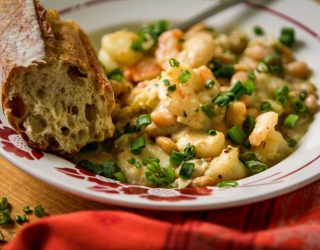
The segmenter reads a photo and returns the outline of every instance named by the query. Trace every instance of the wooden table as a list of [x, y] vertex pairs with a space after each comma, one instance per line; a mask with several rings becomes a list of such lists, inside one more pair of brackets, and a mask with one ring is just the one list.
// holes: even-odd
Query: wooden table
[[[86, 200], [60, 190], [42, 182], [27, 174], [16, 167], [4, 158], [0, 156], [0, 199], [3, 197], [7, 197], [12, 206], [11, 217], [14, 221], [15, 214], [23, 215], [22, 208], [26, 205], [30, 205], [30, 207], [34, 207], [37, 205], [42, 204], [46, 212], [50, 215], [60, 214], [83, 210], [104, 209], [117, 208], [112, 206]], [[19, 230], [22, 227], [16, 223], [12, 223], [9, 227], [4, 228], [0, 226], [0, 230], [7, 241], [11, 240]], [[29, 221], [34, 221], [39, 219], [33, 215], [28, 216]], [[1, 242], [0, 244], [0, 250], [1, 248]]]

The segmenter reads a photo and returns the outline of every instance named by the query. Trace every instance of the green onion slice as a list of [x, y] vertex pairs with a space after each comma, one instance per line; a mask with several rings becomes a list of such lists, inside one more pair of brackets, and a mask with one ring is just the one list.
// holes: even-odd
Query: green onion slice
[[134, 164], [136, 161], [137, 160], [133, 157], [131, 157], [126, 161], [130, 164]]
[[179, 176], [183, 179], [189, 179], [192, 175], [194, 168], [194, 164], [192, 163], [184, 162], [181, 167], [179, 172]]
[[243, 153], [242, 153], [239, 158], [240, 158], [240, 160], [244, 162], [252, 160], [256, 160], [256, 156], [254, 152], [248, 151]]
[[215, 81], [210, 79], [208, 79], [207, 81], [206, 79], [205, 86], [206, 89], [210, 89], [215, 85]]
[[303, 101], [302, 101], [298, 98], [293, 98], [295, 99], [291, 100], [291, 102], [295, 110], [299, 113], [303, 113], [307, 112], [307, 108]]
[[297, 141], [294, 139], [289, 139], [287, 142], [288, 146], [292, 148], [293, 148], [297, 145]]
[[121, 172], [117, 172], [115, 173], [114, 174], [115, 178], [119, 181], [122, 182], [126, 182], [127, 181], [123, 174]]
[[145, 127], [149, 125], [152, 122], [150, 114], [144, 114], [140, 115], [137, 119], [136, 123], [136, 127], [139, 131], [141, 128], [141, 127]]
[[119, 68], [117, 68], [113, 70], [107, 74], [107, 77], [110, 79], [117, 81], [120, 81], [118, 82], [122, 81], [123, 77], [123, 71]]
[[167, 95], [169, 95], [175, 91], [176, 89], [176, 85], [174, 84], [175, 85], [170, 85], [167, 89]]
[[295, 43], [295, 33], [294, 29], [287, 27], [286, 27], [281, 30], [279, 41], [283, 44], [289, 47], [292, 47]]
[[201, 108], [204, 113], [210, 118], [212, 118], [214, 116], [214, 112], [213, 112], [211, 103], [206, 103], [202, 105]]
[[239, 185], [238, 182], [234, 181], [221, 181], [223, 182], [220, 182], [216, 185], [220, 188], [227, 187], [235, 187]]
[[227, 133], [229, 137], [235, 144], [239, 145], [245, 140], [247, 136], [246, 134], [240, 126], [236, 125], [231, 128], [227, 130]]
[[250, 114], [248, 117], [247, 115], [245, 122], [244, 120], [243, 128], [246, 134], [249, 136], [253, 130], [255, 126], [255, 120]]
[[213, 136], [217, 135], [217, 134], [216, 130], [214, 130], [210, 129], [208, 132], [209, 135]]
[[184, 149], [185, 160], [190, 160], [194, 158], [195, 158], [196, 154], [196, 149], [194, 145], [190, 144], [188, 144]]
[[293, 114], [289, 114], [285, 119], [283, 125], [286, 127], [290, 128], [294, 127], [297, 122], [299, 119], [299, 115]]
[[253, 31], [255, 35], [260, 36], [264, 35], [264, 31], [261, 26], [257, 25], [255, 27], [254, 25]]
[[185, 70], [181, 72], [178, 78], [179, 82], [183, 84], [187, 82], [191, 77], [191, 73], [187, 70]]
[[140, 137], [136, 138], [136, 139], [132, 141], [131, 146], [131, 152], [134, 154], [138, 154], [142, 152], [142, 151], [145, 147], [145, 141], [143, 137]]
[[176, 59], [172, 58], [170, 60], [169, 58], [169, 63], [171, 67], [179, 67], [180, 64]]
[[25, 206], [23, 207], [23, 211], [25, 214], [29, 214], [32, 213], [32, 209], [31, 211], [30, 206]]
[[170, 161], [171, 163], [176, 165], [180, 165], [184, 159], [185, 156], [184, 153], [173, 151], [170, 156]]
[[267, 112], [268, 111], [272, 111], [273, 109], [271, 105], [268, 101], [265, 101], [261, 103], [260, 108], [261, 110]]
[[170, 86], [170, 81], [168, 79], [164, 79], [163, 82], [166, 87]]
[[38, 205], [34, 208], [34, 212], [35, 214], [38, 218], [41, 218], [45, 216], [45, 211], [42, 205]]
[[255, 160], [250, 160], [245, 162], [245, 166], [252, 172], [255, 173], [259, 173], [267, 169], [269, 167], [263, 163], [259, 161]]

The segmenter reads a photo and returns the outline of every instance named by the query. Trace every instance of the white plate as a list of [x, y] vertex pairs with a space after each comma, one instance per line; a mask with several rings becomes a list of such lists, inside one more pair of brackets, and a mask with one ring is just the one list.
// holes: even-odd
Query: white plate
[[[222, 208], [246, 204], [270, 198], [292, 191], [320, 178], [320, 138], [319, 134], [320, 122], [320, 114], [316, 115], [315, 119], [296, 152], [282, 162], [262, 173], [240, 180], [237, 188], [218, 188], [214, 187], [177, 190], [167, 189], [155, 189], [124, 184], [98, 176], [76, 168], [72, 163], [51, 154], [37, 152], [29, 148], [13, 130], [9, 128], [7, 121], [1, 113], [0, 136], [0, 153], [23, 170], [43, 181], [80, 196], [101, 202], [131, 207], [167, 210], [194, 210]], [[269, 33], [277, 36], [281, 27], [286, 26], [291, 26], [295, 28], [298, 39], [304, 42], [305, 46], [297, 51], [297, 57], [306, 61], [314, 71], [314, 80], [320, 88], [320, 72], [318, 61], [320, 57], [319, 25], [311, 20], [317, 20], [320, 12], [320, 5], [311, 1], [272, 1], [268, 8], [251, 4], [241, 4], [206, 21], [220, 30], [240, 26], [251, 34], [253, 25], [259, 24]], [[52, 6], [62, 9], [62, 18], [71, 18], [77, 20], [86, 31], [90, 32], [101, 28], [160, 19], [178, 20], [183, 19], [203, 9], [212, 4], [210, 0], [195, 1], [191, 0], [163, 0], [159, 1], [143, 0], [117, 1], [97, 0], [79, 4], [84, 1], [48, 1], [42, 1], [47, 7]]]

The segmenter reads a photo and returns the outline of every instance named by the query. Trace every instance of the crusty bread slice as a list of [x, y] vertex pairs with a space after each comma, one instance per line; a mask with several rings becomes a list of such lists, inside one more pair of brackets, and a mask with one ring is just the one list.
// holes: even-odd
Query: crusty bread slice
[[47, 11], [35, 0], [0, 0], [0, 81], [2, 85], [2, 103], [4, 112], [11, 125], [25, 140], [31, 146], [38, 149], [64, 155], [71, 155], [90, 142], [101, 141], [113, 135], [114, 127], [110, 116], [114, 106], [114, 98], [112, 89], [104, 74], [93, 49], [84, 33], [74, 21], [61, 21], [57, 12], [52, 10]]

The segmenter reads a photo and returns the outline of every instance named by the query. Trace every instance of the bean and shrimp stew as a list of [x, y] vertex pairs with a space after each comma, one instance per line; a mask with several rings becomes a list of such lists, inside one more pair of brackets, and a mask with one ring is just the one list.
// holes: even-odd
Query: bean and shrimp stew
[[260, 26], [255, 26], [250, 34], [240, 30], [234, 30], [227, 34], [220, 33], [213, 28], [201, 23], [194, 26], [185, 32], [178, 29], [168, 29], [170, 23], [163, 21], [144, 25], [136, 32], [124, 29], [103, 35], [98, 55], [100, 61], [113, 88], [116, 101], [116, 106], [113, 112], [113, 120], [116, 129], [113, 137], [103, 142], [87, 145], [73, 160], [80, 167], [99, 175], [132, 184], [154, 187], [175, 188], [210, 186], [236, 186], [239, 179], [262, 172], [283, 160], [295, 150], [318, 109], [318, 98], [315, 86], [309, 79], [312, 73], [306, 62], [295, 58], [296, 37], [295, 30], [290, 27], [283, 27], [277, 37], [268, 36]]

